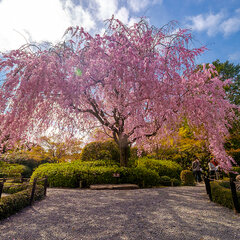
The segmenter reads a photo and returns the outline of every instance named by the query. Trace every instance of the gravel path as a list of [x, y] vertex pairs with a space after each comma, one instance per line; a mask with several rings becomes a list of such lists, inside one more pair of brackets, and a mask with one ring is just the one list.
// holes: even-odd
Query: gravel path
[[240, 240], [240, 215], [235, 215], [233, 211], [218, 205], [209, 201], [205, 192], [204, 186], [202, 186], [190, 187], [159, 188], [149, 189], [127, 190], [102, 190], [96, 191], [92, 190], [54, 189], [48, 189], [47, 197], [43, 200], [35, 203], [32, 207], [27, 208], [5, 220], [0, 223], [0, 240], [37, 240], [87, 240], [91, 239], [102, 240], [139, 240], [143, 239], [170, 240]]

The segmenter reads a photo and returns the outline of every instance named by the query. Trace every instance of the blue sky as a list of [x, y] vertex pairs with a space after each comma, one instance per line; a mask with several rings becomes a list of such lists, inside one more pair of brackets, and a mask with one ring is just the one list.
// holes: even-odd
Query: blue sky
[[151, 24], [158, 28], [172, 20], [177, 20], [180, 27], [191, 29], [194, 40], [194, 45], [198, 47], [205, 44], [209, 50], [196, 60], [198, 63], [207, 62], [211, 62], [217, 59], [224, 61], [228, 60], [236, 64], [240, 62], [240, 0], [0, 0], [0, 51], [5, 51], [19, 47], [27, 42], [35, 41], [39, 42], [44, 41], [49, 41], [55, 43], [61, 40], [63, 34], [67, 27], [79, 25], [94, 34], [103, 31], [103, 20], [110, 18], [112, 14], [127, 24], [131, 24], [137, 21], [138, 17], [146, 16]]

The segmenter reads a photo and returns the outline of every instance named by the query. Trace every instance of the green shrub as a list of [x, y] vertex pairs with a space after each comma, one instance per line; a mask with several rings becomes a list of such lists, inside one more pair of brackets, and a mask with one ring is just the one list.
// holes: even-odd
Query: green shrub
[[171, 180], [173, 184], [173, 186], [180, 186], [181, 185], [181, 181], [178, 179], [173, 178], [172, 180], [171, 178]]
[[13, 194], [21, 191], [27, 189], [28, 185], [28, 183], [5, 183], [4, 182], [3, 193]]
[[18, 177], [20, 178], [24, 173], [28, 172], [28, 168], [26, 166], [17, 164], [11, 164], [3, 162], [0, 167], [0, 177]]
[[230, 181], [222, 181], [218, 183], [220, 184], [219, 185], [225, 188], [231, 189], [230, 188]]
[[[79, 166], [75, 163], [47, 163], [39, 166], [33, 173], [31, 177], [32, 182], [35, 177], [39, 178], [43, 178], [48, 175], [48, 180], [50, 187], [77, 187], [79, 184], [79, 180], [80, 180], [78, 172], [79, 172]], [[87, 173], [87, 168], [81, 167], [86, 170]]]
[[184, 185], [188, 186], [192, 186], [195, 185], [194, 176], [192, 172], [193, 171], [187, 170], [183, 170], [180, 175], [181, 180], [183, 184]]
[[180, 174], [182, 169], [180, 165], [175, 162], [168, 160], [164, 160], [150, 159], [146, 157], [142, 158], [139, 158], [138, 161], [138, 166], [142, 166], [147, 168], [148, 169], [155, 170], [159, 175], [160, 176], [167, 176], [171, 178], [181, 179], [180, 178]]
[[[27, 188], [27, 189], [16, 193], [9, 196], [4, 197], [0, 199], [0, 220], [10, 216], [11, 215], [22, 209], [30, 204], [31, 188]], [[42, 186], [38, 185], [37, 184], [36, 192], [35, 190], [34, 200], [39, 200], [43, 198], [44, 196], [44, 189]]]
[[28, 168], [28, 172], [30, 168], [30, 172], [27, 173], [24, 177], [30, 177], [34, 169], [40, 165], [45, 163], [49, 162], [49, 159], [43, 159], [41, 160], [37, 159], [33, 159], [29, 157], [26, 153], [18, 153], [16, 154], [6, 154], [4, 155], [4, 159], [1, 159], [4, 161], [11, 164], [18, 164], [26, 166]]
[[[78, 162], [71, 163], [49, 164], [44, 164], [38, 167], [34, 172], [31, 178], [31, 182], [35, 177], [42, 178], [48, 175], [48, 180], [50, 187], [71, 187], [69, 188], [79, 187], [79, 182], [82, 181], [83, 187], [87, 187], [92, 184], [100, 184], [123, 183], [133, 183], [137, 184], [141, 186], [156, 186], [159, 182], [159, 178], [158, 174], [154, 171], [143, 167], [130, 168], [126, 168], [115, 166], [92, 166], [84, 163], [82, 164]], [[113, 177], [113, 173], [120, 173], [120, 178], [118, 179]]]
[[98, 160], [94, 161], [87, 161], [77, 162], [79, 163], [75, 162], [75, 163], [80, 164], [83, 166], [90, 167], [94, 167], [103, 166], [107, 167], [108, 166], [113, 166], [117, 167], [118, 165], [111, 161], [101, 160]]
[[82, 161], [87, 161], [106, 160], [110, 160], [116, 163], [119, 163], [120, 161], [120, 157], [118, 145], [113, 141], [107, 141], [103, 142], [97, 141], [96, 142], [92, 142], [88, 144], [82, 149], [81, 158]]
[[161, 176], [159, 181], [160, 185], [167, 186], [171, 186], [171, 178], [167, 176]]
[[[210, 183], [211, 185], [211, 189], [212, 197], [213, 201], [231, 209], [234, 209], [234, 207], [232, 199], [232, 195], [231, 190], [227, 188], [222, 186], [223, 185], [218, 182], [214, 181]], [[240, 202], [240, 192], [237, 192], [238, 198], [239, 204]]]

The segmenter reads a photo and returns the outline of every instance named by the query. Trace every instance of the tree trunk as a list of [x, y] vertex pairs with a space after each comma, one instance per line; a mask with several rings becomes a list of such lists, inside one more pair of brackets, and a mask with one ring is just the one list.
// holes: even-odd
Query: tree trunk
[[123, 167], [127, 167], [128, 163], [129, 154], [128, 143], [128, 139], [127, 135], [124, 134], [124, 135], [119, 138], [119, 142], [120, 158], [120, 166]]

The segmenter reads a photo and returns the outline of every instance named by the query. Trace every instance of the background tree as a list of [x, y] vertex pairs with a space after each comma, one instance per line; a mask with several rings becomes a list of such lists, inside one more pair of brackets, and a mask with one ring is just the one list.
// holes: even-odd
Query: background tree
[[198, 139], [192, 132], [202, 132], [198, 129], [191, 129], [188, 124], [186, 119], [184, 119], [181, 126], [179, 127], [178, 131], [173, 133], [173, 134], [161, 139], [159, 143], [155, 144], [155, 150], [149, 155], [158, 159], [175, 161], [180, 164], [183, 169], [190, 169], [192, 166], [192, 161], [197, 158], [200, 160], [201, 164], [204, 169], [206, 168], [207, 162], [210, 158], [210, 153], [206, 147], [206, 140]]
[[132, 27], [128, 27], [113, 17], [108, 23], [108, 28], [103, 36], [98, 35], [92, 36], [81, 28], [69, 28], [67, 32], [68, 40], [49, 49], [45, 49], [26, 47], [3, 54], [3, 58], [0, 61], [0, 71], [7, 70], [6, 80], [1, 87], [0, 102], [1, 114], [0, 118], [1, 124], [0, 129], [3, 135], [10, 132], [13, 140], [20, 138], [26, 140], [38, 132], [42, 132], [51, 127], [73, 134], [84, 126], [99, 126], [111, 133], [109, 137], [113, 138], [120, 148], [120, 166], [127, 166], [128, 158], [128, 146], [135, 142], [147, 148], [149, 143], [146, 139], [156, 136], [167, 135], [176, 129], [184, 116], [188, 119], [190, 126], [203, 126], [205, 133], [203, 137], [208, 137], [210, 150], [221, 162], [222, 167], [228, 170], [231, 166], [231, 158], [225, 152], [223, 145], [224, 138], [228, 134], [227, 127], [233, 117], [232, 106], [225, 98], [225, 93], [223, 89], [227, 82], [221, 82], [217, 76], [211, 77], [215, 70], [211, 67], [197, 70], [194, 63], [195, 57], [204, 51], [204, 47], [193, 49], [188, 48], [192, 37], [187, 30], [176, 28], [173, 22], [159, 29], [151, 26], [143, 19]]
[[216, 68], [217, 71], [220, 76], [221, 81], [225, 81], [231, 78], [232, 84], [225, 87], [227, 94], [228, 97], [231, 102], [237, 105], [240, 105], [240, 65], [238, 64], [236, 65], [227, 61], [223, 63], [220, 62], [220, 60], [217, 60], [212, 63]]
[[[230, 101], [238, 106], [240, 106], [240, 65], [231, 63], [228, 61], [222, 63], [218, 60], [217, 60], [213, 62], [213, 64], [220, 75], [220, 79], [223, 81], [228, 80], [226, 79], [231, 79], [232, 82], [233, 83], [225, 88], [228, 97]], [[225, 144], [225, 147], [228, 153], [229, 154], [233, 157], [237, 164], [240, 165], [240, 115], [238, 110], [236, 108], [236, 114], [237, 118], [229, 130], [230, 134]]]
[[[71, 139], [66, 138], [65, 140], [58, 140], [61, 138], [56, 136], [54, 137], [47, 137], [45, 136], [40, 138], [39, 143], [44, 149], [45, 151], [44, 156], [50, 160], [52, 162], [65, 162], [69, 161], [70, 162], [76, 160], [80, 160], [80, 154], [82, 149], [81, 145], [82, 143], [83, 142], [78, 139], [71, 138]], [[37, 149], [33, 148], [30, 154], [35, 154], [35, 153]]]

